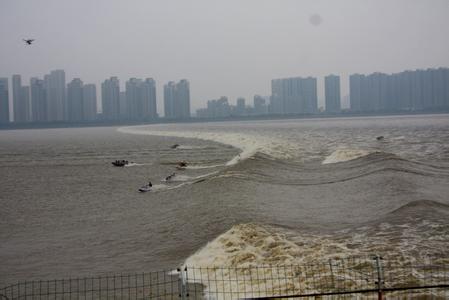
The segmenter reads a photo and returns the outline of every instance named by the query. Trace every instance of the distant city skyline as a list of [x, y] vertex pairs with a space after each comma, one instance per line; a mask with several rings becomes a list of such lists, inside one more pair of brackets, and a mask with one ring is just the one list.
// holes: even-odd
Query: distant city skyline
[[[190, 82], [185, 78], [178, 82], [170, 81], [164, 84], [163, 93], [163, 115], [158, 113], [156, 80], [152, 78], [141, 79], [133, 77], [126, 81], [125, 90], [120, 89], [120, 78], [113, 76], [101, 83], [100, 96], [97, 101], [97, 89], [95, 84], [84, 84], [81, 78], [75, 78], [66, 84], [65, 71], [61, 69], [52, 71], [41, 79], [33, 76], [30, 80], [30, 86], [22, 86], [21, 74], [14, 74], [11, 78], [11, 87], [8, 86], [8, 78], [1, 78], [0, 87], [0, 97], [1, 123], [12, 121], [16, 123], [37, 122], [142, 121], [156, 120], [161, 117], [174, 120], [184, 120], [194, 116], [201, 118], [220, 118], [262, 115], [283, 115], [302, 114], [306, 115], [322, 113], [337, 114], [346, 111], [353, 113], [379, 113], [433, 111], [449, 109], [449, 68], [406, 71], [390, 74], [376, 72], [369, 74], [350, 74], [349, 79], [349, 98], [349, 108], [341, 105], [341, 89], [340, 76], [331, 74], [324, 77], [324, 87], [325, 101], [324, 106], [318, 103], [319, 88], [315, 77], [296, 77], [275, 79], [271, 79], [271, 95], [267, 96], [254, 95], [252, 104], [247, 105], [246, 98], [240, 97], [231, 102], [228, 96], [222, 96], [217, 99], [208, 100], [206, 106], [192, 111], [190, 99]], [[12, 114], [6, 115], [5, 110], [10, 110], [12, 105]], [[9, 90], [13, 92], [11, 98]]]
[[[2, 40], [0, 51], [0, 77], [10, 77], [14, 74], [21, 74], [23, 86], [27, 86], [31, 77], [41, 77], [46, 70], [64, 69], [69, 79], [80, 78], [99, 87], [106, 77], [115, 76], [121, 79], [120, 88], [124, 90], [127, 78], [154, 78], [157, 82], [158, 114], [163, 115], [163, 84], [187, 78], [191, 85], [192, 111], [206, 105], [206, 101], [226, 94], [231, 102], [240, 97], [250, 100], [255, 94], [270, 95], [270, 79], [309, 76], [317, 78], [318, 106], [324, 106], [324, 76], [337, 73], [341, 79], [342, 106], [349, 104], [344, 96], [349, 94], [349, 75], [354, 73], [367, 74], [376, 72], [393, 73], [409, 70], [444, 67], [449, 67], [449, 2], [445, 0], [422, 1], [418, 0], [351, 0], [333, 1], [311, 0], [272, 0], [222, 1], [194, 0], [188, 1], [166, 0], [142, 1], [100, 0], [94, 2], [85, 0], [71, 1], [44, 0], [40, 1], [4, 0], [0, 2], [0, 33]], [[32, 45], [25, 45], [23, 38], [35, 39]], [[97, 88], [97, 97], [101, 97]]]

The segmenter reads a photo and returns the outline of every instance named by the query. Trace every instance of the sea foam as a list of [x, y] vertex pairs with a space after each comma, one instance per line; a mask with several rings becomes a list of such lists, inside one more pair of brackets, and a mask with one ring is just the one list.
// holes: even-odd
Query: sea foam
[[337, 149], [323, 160], [322, 164], [329, 164], [343, 162], [352, 160], [366, 156], [374, 152], [375, 151], [371, 151], [359, 149]]

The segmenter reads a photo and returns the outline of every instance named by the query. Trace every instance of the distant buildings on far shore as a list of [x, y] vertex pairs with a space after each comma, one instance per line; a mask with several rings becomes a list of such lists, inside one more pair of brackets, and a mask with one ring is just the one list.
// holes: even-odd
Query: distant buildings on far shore
[[[350, 108], [343, 112], [348, 113], [395, 113], [429, 111], [449, 111], [449, 68], [439, 68], [423, 70], [409, 71], [393, 74], [374, 73], [369, 75], [354, 74], [350, 76]], [[319, 111], [317, 103], [317, 79], [312, 77], [291, 77], [293, 78], [272, 79], [271, 84], [272, 95], [268, 97], [254, 96], [254, 106], [246, 106], [242, 109], [244, 101], [238, 98], [235, 105], [230, 104], [225, 96], [215, 100], [208, 100], [206, 108], [197, 110], [197, 118], [223, 118], [239, 116], [269, 115], [315, 115], [323, 112]], [[342, 114], [341, 102], [340, 77], [336, 75], [329, 75], [324, 78], [325, 100], [325, 114]]]
[[[12, 75], [10, 89], [8, 78], [0, 78], [0, 123], [20, 123], [67, 122], [76, 123], [83, 122], [154, 121], [160, 119], [157, 112], [156, 81], [151, 78], [142, 79], [131, 78], [126, 82], [124, 91], [120, 91], [120, 81], [116, 76], [102, 81], [100, 103], [102, 113], [98, 113], [96, 84], [84, 84], [80, 78], [75, 78], [67, 84], [64, 70], [55, 70], [41, 78], [31, 77], [29, 86], [22, 85], [21, 75]], [[434, 69], [407, 71], [393, 74], [373, 73], [368, 75], [360, 74], [349, 75], [349, 107], [344, 113], [384, 113], [434, 111], [449, 111], [449, 68]], [[248, 104], [245, 98], [237, 98], [235, 104], [231, 104], [226, 96], [207, 101], [207, 106], [196, 111], [196, 118], [220, 119], [234, 117], [270, 115], [295, 115], [342, 114], [341, 102], [340, 77], [336, 75], [329, 75], [324, 78], [325, 109], [318, 108], [317, 93], [317, 77], [298, 77], [275, 79], [271, 80], [271, 96], [254, 95], [252, 103]], [[190, 85], [185, 78], [178, 82], [170, 81], [163, 86], [164, 119], [177, 121], [191, 119]]]
[[[111, 77], [101, 82], [100, 101], [101, 113], [98, 112], [97, 101], [97, 90], [95, 84], [84, 84], [80, 78], [75, 78], [66, 84], [65, 70], [54, 70], [41, 79], [37, 77], [31, 77], [29, 86], [23, 86], [20, 75], [12, 75], [12, 94], [9, 85], [8, 78], [0, 78], [0, 123], [4, 124], [11, 123], [47, 123], [51, 122], [68, 123], [100, 122], [147, 121], [153, 121], [158, 119], [156, 89], [156, 83], [154, 79], [150, 78], [143, 79], [131, 78], [126, 82], [125, 90], [121, 91], [118, 77]], [[164, 94], [166, 118], [177, 120], [190, 119], [190, 84], [186, 79], [182, 79], [178, 83], [170, 82], [164, 86], [168, 89]], [[10, 112], [10, 94], [12, 98], [12, 116]]]
[[408, 71], [393, 74], [375, 73], [369, 75], [357, 74], [350, 75], [350, 107], [352, 112], [385, 112], [408, 111], [412, 112], [419, 111], [430, 111], [445, 110], [449, 109], [449, 68]]

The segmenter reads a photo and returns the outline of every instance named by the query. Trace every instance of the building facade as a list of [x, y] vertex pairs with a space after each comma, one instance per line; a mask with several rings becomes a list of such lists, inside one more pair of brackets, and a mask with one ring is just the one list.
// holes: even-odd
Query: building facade
[[84, 120], [83, 101], [83, 82], [78, 78], [74, 78], [67, 86], [67, 96], [68, 116], [67, 120], [71, 122], [78, 122]]
[[8, 82], [8, 78], [0, 78], [0, 124], [3, 123], [8, 123], [10, 122], [9, 103], [9, 93]]
[[30, 79], [31, 102], [32, 120], [34, 122], [44, 122], [48, 120], [47, 115], [47, 101], [45, 85], [44, 80], [34, 77]]
[[340, 83], [340, 77], [335, 75], [329, 75], [325, 77], [325, 111], [328, 113], [339, 113], [341, 110], [341, 106]]
[[171, 81], [164, 85], [164, 114], [165, 118], [169, 118], [171, 119], [175, 118], [175, 112], [174, 108], [175, 106], [176, 90], [176, 86], [175, 82]]
[[189, 82], [185, 79], [181, 79], [176, 85], [175, 94], [175, 118], [180, 119], [190, 118], [191, 114], [190, 113], [190, 86]]
[[351, 111], [358, 112], [386, 112], [409, 111], [419, 111], [423, 110], [432, 111], [449, 109], [449, 68], [434, 69], [407, 71], [392, 74], [374, 73], [368, 75], [354, 74], [350, 76], [350, 105]]
[[102, 109], [103, 119], [112, 121], [115, 120], [119, 120], [120, 114], [120, 92], [119, 81], [117, 77], [112, 77], [106, 80], [102, 84]]
[[126, 83], [126, 104], [128, 119], [133, 120], [142, 120], [155, 119], [157, 116], [156, 91], [156, 87], [155, 82], [152, 78], [148, 78], [144, 80], [139, 79], [135, 78], [130, 78]]
[[93, 121], [97, 120], [97, 96], [96, 85], [94, 84], [85, 84], [83, 87], [83, 120], [88, 121]]
[[67, 114], [66, 91], [66, 85], [65, 74], [64, 70], [55, 70], [50, 72], [50, 74], [44, 76], [44, 80], [46, 92], [47, 102], [47, 117], [48, 121], [63, 121], [67, 120]]
[[256, 115], [263, 115], [268, 113], [267, 107], [267, 103], [266, 98], [259, 95], [255, 95], [253, 99], [254, 113]]
[[31, 118], [30, 111], [30, 106], [29, 87], [23, 87], [21, 83], [21, 75], [12, 75], [13, 100], [14, 122], [21, 123], [25, 122], [29, 122]]
[[177, 119], [183, 119], [191, 117], [190, 110], [190, 86], [187, 80], [183, 79], [177, 83], [171, 81], [164, 85], [164, 113], [166, 118]]
[[305, 78], [295, 77], [296, 78], [273, 79], [271, 83], [272, 87], [272, 93], [270, 101], [270, 113], [277, 114], [312, 114], [317, 113], [318, 109], [317, 104], [317, 82], [316, 78], [310, 77]]

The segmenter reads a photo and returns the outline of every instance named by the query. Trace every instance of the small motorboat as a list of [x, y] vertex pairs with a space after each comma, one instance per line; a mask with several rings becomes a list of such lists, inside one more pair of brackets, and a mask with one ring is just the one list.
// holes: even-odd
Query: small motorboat
[[379, 136], [375, 138], [379, 141], [382, 140], [384, 140], [384, 136]]
[[138, 190], [143, 193], [143, 192], [147, 192], [151, 191], [151, 186], [147, 185], [140, 187]]
[[170, 147], [171, 149], [175, 149], [179, 147], [181, 145], [177, 144], [175, 144]]
[[185, 170], [187, 166], [187, 162], [185, 161], [179, 161], [177, 164], [176, 168], [179, 170]]
[[111, 163], [113, 164], [113, 165], [117, 167], [125, 167], [123, 166], [128, 165], [129, 162], [126, 160], [117, 160]]

